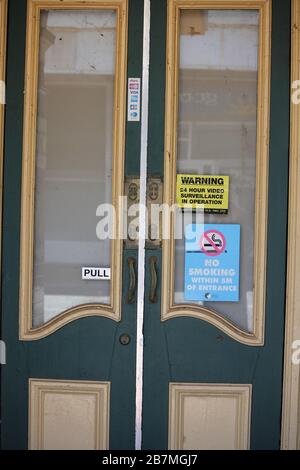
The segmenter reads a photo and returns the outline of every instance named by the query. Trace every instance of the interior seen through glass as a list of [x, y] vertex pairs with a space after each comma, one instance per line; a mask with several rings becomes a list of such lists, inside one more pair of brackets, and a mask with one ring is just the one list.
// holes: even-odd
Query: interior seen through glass
[[[179, 95], [177, 157], [177, 173], [205, 175], [224, 175], [230, 177], [229, 214], [203, 214], [198, 210], [197, 222], [208, 224], [239, 224], [241, 228], [240, 269], [240, 298], [238, 302], [194, 302], [211, 308], [246, 331], [253, 331], [253, 264], [256, 163], [258, 63], [259, 12], [255, 10], [182, 10], [180, 16]], [[184, 292], [184, 271], [185, 257], [184, 240], [177, 240], [175, 251], [176, 274], [175, 279], [175, 303], [185, 303]], [[191, 213], [184, 225], [195, 221], [195, 213]]]
[[110, 281], [82, 281], [82, 267], [110, 267], [111, 241], [100, 241], [96, 235], [96, 209], [100, 203], [112, 203], [113, 122], [116, 36], [116, 12], [112, 10], [75, 11], [61, 10], [42, 10], [41, 17], [39, 63], [37, 133], [35, 213], [33, 325], [38, 327], [66, 310], [79, 305], [94, 303], [110, 304]]

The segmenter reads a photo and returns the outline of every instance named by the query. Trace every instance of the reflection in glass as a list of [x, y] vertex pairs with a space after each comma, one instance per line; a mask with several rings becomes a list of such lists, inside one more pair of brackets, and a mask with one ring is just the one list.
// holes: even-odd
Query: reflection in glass
[[41, 12], [38, 97], [36, 168], [34, 266], [33, 326], [38, 327], [66, 310], [79, 305], [94, 303], [110, 304], [110, 281], [82, 281], [81, 268], [86, 266], [99, 267], [110, 267], [111, 251], [110, 241], [100, 241], [96, 235], [96, 209], [100, 203], [111, 203], [112, 197], [113, 121], [115, 65], [116, 15], [115, 11], [89, 11], [45, 10]]
[[[240, 300], [238, 303], [221, 303], [197, 302], [216, 311], [246, 331], [253, 331], [253, 258], [256, 163], [258, 61], [259, 13], [254, 10], [181, 10], [180, 23], [179, 115], [178, 120], [177, 173], [212, 175], [228, 175], [230, 179], [229, 215], [202, 215], [202, 223], [241, 224]], [[175, 303], [184, 303], [184, 240], [177, 240], [176, 248]], [[187, 223], [191, 222], [196, 215], [192, 215]]]

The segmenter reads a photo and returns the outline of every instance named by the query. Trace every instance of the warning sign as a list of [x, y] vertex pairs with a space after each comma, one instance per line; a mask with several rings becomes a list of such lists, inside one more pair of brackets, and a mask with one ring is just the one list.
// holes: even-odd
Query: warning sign
[[228, 224], [191, 224], [186, 227], [185, 236], [185, 301], [226, 302], [239, 302], [240, 254], [240, 225]]
[[177, 177], [177, 203], [180, 208], [199, 209], [203, 209], [205, 213], [227, 214], [229, 205], [229, 176], [210, 175], [200, 175], [178, 174]]

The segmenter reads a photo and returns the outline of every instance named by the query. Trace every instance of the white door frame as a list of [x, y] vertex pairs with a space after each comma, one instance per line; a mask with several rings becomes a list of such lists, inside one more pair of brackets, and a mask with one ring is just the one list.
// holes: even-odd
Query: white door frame
[[143, 373], [144, 345], [143, 328], [144, 320], [145, 268], [145, 250], [146, 228], [146, 198], [147, 176], [148, 138], [149, 79], [150, 43], [150, 0], [144, 0], [143, 44], [143, 61], [142, 84], [142, 102], [141, 125], [141, 140], [140, 163], [140, 202], [139, 225], [138, 267], [138, 282], [137, 305], [137, 322], [136, 345], [136, 403], [135, 426], [135, 450], [141, 450], [142, 440], [142, 422], [143, 400]]

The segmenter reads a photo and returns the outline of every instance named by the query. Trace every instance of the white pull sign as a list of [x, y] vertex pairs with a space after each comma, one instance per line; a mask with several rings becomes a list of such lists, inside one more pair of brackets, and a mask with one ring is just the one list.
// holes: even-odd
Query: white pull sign
[[140, 120], [140, 88], [141, 82], [140, 78], [129, 78], [128, 81], [128, 121], [132, 121], [139, 122]]
[[88, 267], [83, 267], [82, 270], [82, 280], [110, 280], [111, 278], [111, 269], [109, 268]]

